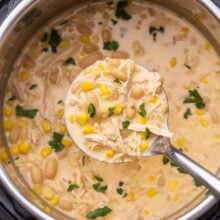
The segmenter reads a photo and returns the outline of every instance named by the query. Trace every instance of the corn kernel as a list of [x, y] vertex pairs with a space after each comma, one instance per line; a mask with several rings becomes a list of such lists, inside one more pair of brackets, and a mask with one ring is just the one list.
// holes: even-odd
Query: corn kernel
[[151, 176], [148, 177], [149, 182], [153, 182], [152, 183], [156, 181], [156, 177], [151, 175]]
[[43, 130], [43, 131], [47, 133], [48, 132], [51, 130], [50, 125], [47, 119], [46, 121], [45, 119], [41, 122], [41, 126]]
[[157, 193], [156, 189], [152, 188], [147, 191], [147, 195], [149, 198], [153, 198]]
[[169, 180], [168, 183], [168, 189], [171, 190], [175, 190], [176, 189], [178, 184], [176, 180]]
[[18, 118], [17, 123], [20, 128], [24, 128], [26, 125], [26, 120], [24, 119], [19, 119]]
[[169, 62], [169, 66], [172, 68], [176, 66], [177, 62], [177, 61], [176, 57], [172, 57]]
[[1, 161], [6, 162], [7, 162], [8, 158], [8, 156], [5, 150], [1, 150], [3, 151], [0, 151], [0, 157]]
[[140, 144], [139, 147], [140, 151], [143, 152], [148, 148], [148, 144], [145, 142], [144, 142]]
[[50, 204], [53, 206], [57, 205], [57, 204], [59, 201], [59, 197], [60, 196], [56, 195], [50, 200]]
[[142, 124], [146, 124], [147, 120], [147, 117], [143, 117], [140, 115], [138, 115], [137, 122], [137, 123]]
[[62, 119], [64, 114], [64, 109], [62, 108], [63, 109], [59, 109], [55, 112], [55, 116], [59, 119]]
[[204, 84], [208, 84], [208, 80], [207, 77], [202, 77], [200, 80], [200, 82]]
[[85, 52], [84, 51], [80, 51], [79, 55], [80, 53], [80, 56], [84, 57], [82, 56], [85, 56]]
[[140, 132], [140, 136], [141, 140], [146, 140], [146, 136], [144, 132]]
[[47, 206], [45, 206], [44, 209], [45, 212], [49, 214], [51, 214], [52, 210]]
[[12, 130], [14, 126], [14, 122], [12, 120], [8, 119], [7, 118], [4, 122], [4, 128], [7, 132], [8, 131]]
[[52, 151], [50, 147], [46, 146], [42, 148], [41, 152], [41, 156], [45, 158], [46, 157], [52, 153]]
[[203, 118], [201, 119], [200, 120], [200, 124], [204, 127], [208, 127], [209, 123], [207, 119]]
[[97, 35], [93, 35], [95, 36], [92, 36], [92, 39], [95, 44], [97, 44], [99, 41], [99, 37]]
[[152, 214], [151, 211], [147, 210], [144, 210], [144, 215], [147, 216], [151, 215]]
[[207, 42], [205, 45], [205, 49], [209, 52], [212, 48], [211, 44]]
[[21, 71], [19, 74], [19, 78], [22, 80], [27, 80], [29, 75], [30, 74], [26, 71]]
[[70, 41], [66, 39], [62, 40], [58, 46], [60, 48], [68, 48], [70, 45]]
[[35, 193], [40, 194], [41, 194], [42, 190], [41, 186], [37, 184], [36, 186], [35, 184], [34, 191]]
[[185, 90], [189, 90], [191, 88], [189, 84], [184, 84], [184, 88]]
[[71, 139], [69, 138], [64, 138], [62, 141], [63, 146], [67, 148], [72, 147], [73, 143]]
[[188, 33], [189, 32], [189, 28], [187, 27], [182, 27], [181, 31], [184, 33]]
[[107, 150], [106, 152], [106, 156], [109, 157], [114, 157], [115, 153], [113, 150]]
[[103, 147], [100, 145], [96, 145], [93, 149], [96, 151], [101, 150]]
[[65, 125], [64, 124], [60, 124], [59, 127], [60, 132], [62, 133], [66, 133], [67, 131], [67, 129]]
[[118, 104], [115, 105], [113, 111], [113, 113], [117, 115], [121, 114], [122, 110], [123, 110], [123, 106], [122, 105], [118, 103]]
[[44, 189], [46, 190], [43, 191], [42, 197], [47, 200], [51, 200], [54, 196], [54, 190], [52, 188], [48, 187]]
[[220, 134], [216, 134], [215, 137], [216, 139], [220, 139]]
[[15, 155], [19, 155], [19, 147], [17, 146], [12, 146], [11, 149], [12, 154]]
[[131, 201], [131, 200], [135, 200], [135, 194], [133, 192], [129, 192], [127, 196], [127, 199]]
[[81, 87], [82, 91], [87, 92], [87, 91], [91, 91], [93, 88], [93, 84], [91, 82], [87, 81], [83, 81], [81, 85]]
[[81, 42], [86, 44], [86, 43], [90, 42], [90, 39], [88, 35], [80, 35], [80, 38], [79, 38]]
[[83, 134], [90, 134], [94, 132], [93, 126], [89, 125], [87, 125], [83, 127], [82, 130]]
[[103, 85], [101, 85], [99, 89], [100, 89], [101, 95], [105, 96], [110, 95], [110, 91], [108, 87], [109, 86]]
[[204, 110], [196, 110], [195, 113], [196, 115], [201, 116], [199, 115], [204, 115], [205, 114]]
[[78, 113], [77, 114], [77, 118], [76, 116], [77, 121], [81, 126], [86, 125], [88, 121], [88, 117], [86, 113], [80, 112]]
[[33, 58], [36, 58], [34, 59], [38, 58], [38, 56], [42, 53], [42, 49], [40, 48], [36, 48], [31, 54]]
[[18, 145], [19, 151], [20, 152], [23, 154], [27, 154], [30, 148], [30, 144], [28, 142], [24, 142]]
[[10, 107], [5, 107], [3, 111], [5, 116], [9, 116], [8, 117], [12, 115], [13, 111]]
[[182, 138], [178, 138], [176, 141], [176, 145], [179, 147], [183, 147], [185, 144], [184, 139]]
[[169, 196], [170, 200], [173, 201], [177, 201], [179, 197], [178, 194], [172, 194], [170, 195]]
[[75, 119], [74, 115], [70, 115], [69, 117], [69, 121], [70, 123], [74, 123]]
[[158, 99], [157, 97], [150, 97], [149, 100], [149, 102], [154, 103], [155, 103], [159, 100]]

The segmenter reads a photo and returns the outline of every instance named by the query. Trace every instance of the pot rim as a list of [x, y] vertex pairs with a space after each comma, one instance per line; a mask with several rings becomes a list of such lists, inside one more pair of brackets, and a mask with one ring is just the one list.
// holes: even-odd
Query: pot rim
[[[9, 176], [4, 169], [2, 165], [0, 165], [0, 181], [12, 196], [28, 211], [33, 214], [40, 219], [53, 220], [54, 218], [44, 212], [32, 203], [26, 198], [22, 194], [15, 185], [12, 180]], [[26, 0], [20, 2], [7, 16], [0, 26], [0, 42], [3, 42], [5, 38], [10, 31], [13, 25], [14, 21], [18, 19], [25, 10], [32, 6], [33, 3], [36, 3], [36, 0]], [[200, 217], [212, 207], [214, 206], [217, 200], [214, 196], [210, 195], [203, 201], [187, 213], [180, 217], [179, 220], [187, 220], [196, 218]], [[211, 1], [203, 0], [196, 0], [201, 4], [209, 10], [216, 19], [220, 21], [220, 10], [216, 4]]]

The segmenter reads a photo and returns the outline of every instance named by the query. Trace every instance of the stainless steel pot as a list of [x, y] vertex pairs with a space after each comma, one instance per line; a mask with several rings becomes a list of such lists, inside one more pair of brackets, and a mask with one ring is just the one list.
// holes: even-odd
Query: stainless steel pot
[[[85, 0], [67, 0], [63, 1], [57, 0], [23, 0], [7, 17], [0, 27], [0, 112], [0, 149], [5, 148], [11, 161], [11, 164], [4, 164], [0, 165], [0, 180], [7, 189], [12, 195], [16, 199], [29, 211], [35, 216], [40, 219], [53, 219], [55, 218], [68, 219], [68, 217], [63, 215], [55, 210], [49, 215], [42, 211], [40, 208], [48, 206], [41, 199], [36, 197], [24, 180], [15, 165], [9, 152], [4, 134], [3, 125], [3, 114], [2, 110], [4, 93], [5, 86], [14, 62], [24, 46], [34, 33], [51, 18], [65, 10], [80, 4], [88, 2]], [[220, 9], [214, 4], [208, 0], [147, 0], [157, 4], [159, 4], [174, 11], [187, 19], [197, 27], [207, 37], [214, 47], [220, 56], [220, 47], [218, 39], [220, 38]], [[183, 220], [190, 219], [195, 219], [199, 217], [216, 203], [216, 199], [212, 196], [207, 196], [203, 193], [185, 209], [177, 213], [173, 216], [169, 216], [165, 219], [179, 219]]]

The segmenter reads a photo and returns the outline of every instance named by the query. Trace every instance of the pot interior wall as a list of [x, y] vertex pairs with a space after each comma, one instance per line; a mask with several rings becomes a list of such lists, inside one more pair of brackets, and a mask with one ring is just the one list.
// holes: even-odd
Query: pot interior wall
[[[50, 0], [46, 1], [42, 0], [28, 0], [22, 2], [16, 9], [15, 13], [11, 14], [8, 19], [10, 23], [10, 27], [5, 28], [6, 24], [4, 23], [1, 31], [0, 32], [0, 49], [1, 53], [0, 60], [0, 115], [1, 119], [0, 128], [0, 146], [5, 148], [9, 155], [10, 161], [12, 158], [9, 153], [9, 152], [4, 134], [3, 123], [3, 102], [5, 87], [9, 76], [17, 57], [21, 53], [22, 49], [37, 30], [48, 22], [52, 18], [63, 11], [72, 7], [74, 7], [80, 4], [84, 4], [89, 1], [75, 0], [67, 0], [63, 1], [57, 0]], [[165, 1], [161, 0], [150, 0], [154, 3], [159, 4], [176, 12], [179, 16], [183, 16], [196, 26], [209, 40], [215, 48], [217, 53], [220, 54], [220, 48], [217, 40], [220, 36], [219, 22], [215, 16], [211, 13], [197, 1], [187, 0], [169, 0]], [[31, 192], [12, 160], [11, 164], [5, 164], [4, 167], [7, 173], [9, 173], [15, 183], [20, 190], [31, 199]], [[203, 195], [192, 205], [195, 206], [206, 196]], [[52, 215], [60, 216], [59, 212], [56, 212]], [[184, 210], [185, 212], [189, 210]]]

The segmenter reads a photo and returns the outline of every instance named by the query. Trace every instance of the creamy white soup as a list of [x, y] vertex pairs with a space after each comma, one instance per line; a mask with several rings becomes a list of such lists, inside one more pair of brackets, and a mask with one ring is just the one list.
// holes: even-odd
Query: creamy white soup
[[[115, 220], [144, 219], [160, 219], [178, 211], [187, 206], [205, 189], [183, 170], [167, 158], [160, 156], [147, 157], [130, 162], [115, 164], [100, 162], [85, 155], [74, 144], [67, 131], [64, 118], [64, 101], [71, 84], [81, 71], [98, 61], [110, 58], [115, 60], [120, 59], [130, 59], [152, 72], [157, 72], [163, 78], [163, 86], [168, 96], [169, 114], [169, 129], [175, 134], [172, 138], [173, 145], [194, 159], [212, 172], [216, 172], [219, 166], [220, 134], [220, 63], [219, 58], [210, 44], [192, 25], [178, 16], [158, 6], [136, 1], [122, 1], [118, 2], [98, 2], [72, 9], [43, 27], [28, 44], [16, 63], [9, 81], [5, 97], [4, 110], [4, 126], [9, 146], [18, 168], [30, 186], [36, 193], [51, 205], [51, 209], [43, 207], [49, 214], [53, 207], [75, 219], [111, 219]], [[84, 112], [84, 116], [80, 118], [74, 110], [68, 119], [73, 123], [87, 118], [90, 124], [90, 112]], [[119, 114], [124, 114], [127, 106], [121, 101], [120, 105]], [[1, 160], [8, 162], [6, 151], [0, 152]], [[104, 93], [110, 90], [110, 84], [102, 88]], [[101, 96], [103, 103], [110, 97]], [[146, 142], [146, 133], [140, 135]], [[156, 103], [156, 98], [152, 96], [151, 101]], [[137, 109], [141, 111], [140, 107], [138, 102]], [[114, 107], [110, 112], [116, 111]], [[116, 83], [121, 81], [116, 79]], [[89, 87], [88, 83], [85, 88]]]

